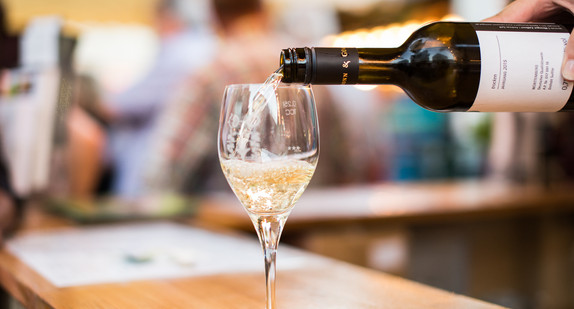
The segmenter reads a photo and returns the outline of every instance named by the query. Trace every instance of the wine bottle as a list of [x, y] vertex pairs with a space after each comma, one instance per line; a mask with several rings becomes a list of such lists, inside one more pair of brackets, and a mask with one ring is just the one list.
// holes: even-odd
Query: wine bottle
[[292, 48], [282, 50], [280, 60], [283, 71], [283, 83], [325, 84], [393, 84], [399, 86], [418, 104], [428, 109], [438, 111], [469, 111], [492, 112], [500, 111], [519, 112], [550, 112], [574, 109], [573, 83], [564, 80], [561, 75], [561, 67], [565, 48], [571, 28], [562, 25], [543, 23], [490, 23], [436, 22], [424, 26], [416, 31], [398, 48]]

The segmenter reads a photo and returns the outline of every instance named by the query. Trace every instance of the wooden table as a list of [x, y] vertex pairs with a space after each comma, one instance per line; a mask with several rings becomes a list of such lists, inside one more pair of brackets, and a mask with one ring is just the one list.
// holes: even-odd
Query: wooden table
[[[0, 250], [0, 283], [5, 290], [27, 308], [82, 309], [103, 308], [107, 309], [176, 308], [192, 309], [197, 308], [264, 308], [264, 284], [262, 266], [261, 271], [231, 274], [223, 274], [173, 279], [144, 280], [129, 282], [100, 284], [59, 288], [40, 275], [6, 249]], [[300, 267], [278, 272], [278, 304], [280, 308], [378, 308], [479, 308], [492, 309], [501, 307], [433, 288], [393, 276], [315, 255], [301, 252]], [[47, 231], [60, 226], [70, 226], [69, 222], [34, 214], [26, 225], [26, 230]], [[72, 224], [74, 229], [83, 229]], [[281, 248], [279, 254], [279, 264], [281, 260]]]
[[[570, 308], [574, 307], [574, 296], [571, 291], [574, 253], [574, 189], [570, 187], [545, 187], [533, 185], [523, 185], [478, 181], [463, 182], [393, 183], [336, 188], [310, 189], [305, 192], [289, 217], [281, 241], [321, 255], [380, 270], [446, 290], [513, 307]], [[203, 223], [253, 232], [253, 226], [236, 198], [230, 194], [219, 194], [204, 200], [195, 219]]]

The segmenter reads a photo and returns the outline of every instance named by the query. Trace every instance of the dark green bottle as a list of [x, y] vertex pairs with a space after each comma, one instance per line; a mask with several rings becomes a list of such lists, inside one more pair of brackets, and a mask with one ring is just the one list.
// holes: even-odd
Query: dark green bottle
[[550, 112], [573, 109], [572, 83], [563, 80], [560, 71], [564, 49], [570, 33], [568, 27], [554, 24], [528, 23], [524, 24], [490, 23], [438, 22], [426, 25], [415, 32], [398, 48], [294, 48], [282, 50], [280, 60], [283, 71], [283, 83], [325, 84], [393, 84], [399, 86], [418, 104], [428, 109], [438, 111], [487, 111]]

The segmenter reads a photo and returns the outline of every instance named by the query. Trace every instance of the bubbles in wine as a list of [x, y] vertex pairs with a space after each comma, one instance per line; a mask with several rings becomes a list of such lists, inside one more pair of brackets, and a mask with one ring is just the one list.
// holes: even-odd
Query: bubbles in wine
[[315, 169], [316, 164], [304, 161], [297, 160], [279, 161], [272, 161], [261, 163], [247, 162], [239, 160], [226, 160], [221, 162], [222, 168], [230, 185], [237, 196], [247, 210], [252, 213], [265, 214], [283, 213], [290, 210], [304, 191], [310, 181]]

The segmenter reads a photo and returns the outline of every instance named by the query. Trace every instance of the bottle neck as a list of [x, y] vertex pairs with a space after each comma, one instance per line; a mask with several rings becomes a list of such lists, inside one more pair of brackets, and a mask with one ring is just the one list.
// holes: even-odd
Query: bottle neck
[[283, 68], [283, 82], [288, 83], [321, 84], [397, 84], [402, 78], [397, 68], [400, 63], [401, 48], [300, 48], [284, 49], [281, 54], [281, 64]]
[[400, 47], [396, 48], [358, 48], [359, 62], [359, 77], [356, 84], [394, 84], [399, 86], [403, 86], [404, 75], [400, 65], [406, 65], [408, 61], [401, 57], [403, 54], [403, 48]]

